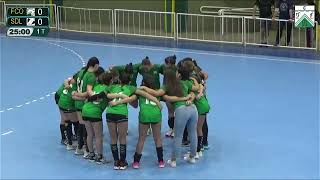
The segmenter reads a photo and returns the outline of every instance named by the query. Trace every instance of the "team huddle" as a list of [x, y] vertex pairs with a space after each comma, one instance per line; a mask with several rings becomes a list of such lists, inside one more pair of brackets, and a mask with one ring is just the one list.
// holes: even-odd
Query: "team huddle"
[[[190, 163], [195, 163], [197, 159], [203, 155], [203, 151], [208, 148], [208, 139], [207, 113], [209, 113], [210, 106], [206, 96], [206, 82], [208, 75], [198, 66], [196, 61], [191, 58], [184, 58], [176, 64], [176, 55], [165, 58], [164, 65], [152, 64], [151, 60], [147, 57], [143, 59], [141, 63], [137, 64], [130, 63], [122, 66], [114, 66], [105, 71], [99, 64], [99, 60], [95, 57], [90, 58], [86, 66], [74, 74], [73, 77], [66, 79], [55, 94], [55, 99], [60, 111], [61, 117], [60, 130], [62, 139], [61, 143], [65, 145], [67, 150], [75, 150], [75, 155], [83, 155], [84, 159], [101, 164], [109, 162], [104, 158], [103, 151], [103, 126], [102, 115], [105, 110], [106, 114], [106, 120], [110, 138], [110, 146], [113, 157], [115, 170], [123, 170], [127, 168], [128, 164], [126, 160], [127, 148], [128, 122], [128, 111], [129, 105], [135, 108], [139, 107], [139, 129], [138, 127], [139, 136], [133, 162], [131, 166], [137, 170], [140, 166], [140, 161], [145, 140], [148, 135], [152, 133], [154, 139], [158, 161], [158, 166], [161, 168], [165, 167], [161, 134], [162, 108], [161, 101], [164, 101], [168, 110], [168, 124], [170, 128], [165, 137], [173, 138], [172, 152], [171, 156], [167, 162], [171, 167], [176, 167], [176, 159], [178, 158], [181, 145], [190, 146], [190, 152], [184, 155], [184, 159]], [[137, 86], [137, 78], [139, 74], [143, 77], [140, 87]], [[160, 84], [160, 74], [164, 75], [162, 86]], [[73, 146], [73, 140], [77, 140], [77, 147]]]

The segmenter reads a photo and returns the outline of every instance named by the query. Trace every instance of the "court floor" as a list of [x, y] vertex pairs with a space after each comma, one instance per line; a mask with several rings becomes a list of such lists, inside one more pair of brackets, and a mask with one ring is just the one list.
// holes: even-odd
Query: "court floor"
[[[316, 60], [224, 53], [194, 50], [118, 44], [94, 43], [53, 39], [29, 39], [0, 37], [1, 77], [1, 103], [0, 107], [1, 123], [1, 179], [57, 179], [61, 178], [78, 179], [204, 179], [319, 179], [319, 163], [320, 61]], [[210, 148], [196, 164], [191, 165], [179, 159], [177, 168], [166, 167], [160, 170], [156, 165], [156, 152], [151, 136], [146, 141], [140, 170], [129, 169], [125, 171], [112, 171], [112, 164], [98, 165], [89, 162], [71, 152], [67, 152], [64, 146], [60, 145], [59, 113], [53, 99], [53, 94], [66, 78], [78, 70], [92, 56], [98, 57], [103, 67], [124, 64], [129, 62], [138, 63], [144, 56], [149, 56], [153, 63], [162, 63], [165, 56], [176, 54], [178, 58], [191, 57], [197, 60], [200, 66], [209, 73], [208, 86], [208, 96], [212, 109], [208, 116]], [[130, 108], [127, 159], [131, 164], [137, 140], [138, 109]], [[172, 140], [164, 137], [164, 133], [167, 129], [167, 111], [164, 107], [162, 127], [165, 159], [169, 158]], [[107, 158], [111, 160], [108, 129], [104, 126], [104, 151]]]

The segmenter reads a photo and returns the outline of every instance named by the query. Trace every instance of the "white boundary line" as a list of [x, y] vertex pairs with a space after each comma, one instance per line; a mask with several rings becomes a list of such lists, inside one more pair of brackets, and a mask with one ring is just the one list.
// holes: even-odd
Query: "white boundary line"
[[[55, 94], [55, 92], [51, 92], [44, 96], [41, 96], [41, 97], [37, 99], [33, 99], [32, 101], [29, 101], [23, 104], [15, 106], [15, 108], [13, 107], [9, 108], [4, 108], [4, 109], [0, 111], [0, 113], [2, 113], [6, 111], [10, 111], [15, 109], [16, 108], [19, 108], [25, 106], [23, 105], [28, 105], [35, 102], [44, 100], [46, 98], [50, 97], [50, 96]], [[85, 66], [86, 64], [85, 60], [83, 58], [80, 54], [73, 50], [58, 44], [53, 43], [46, 40], [40, 39], [33, 39], [31, 40], [43, 41], [49, 44], [59, 47], [68, 51], [77, 56], [77, 58], [81, 60], [82, 66]], [[0, 38], [6, 37], [4, 36], [0, 36]], [[22, 38], [25, 39], [29, 39], [27, 38]]]
[[13, 131], [11, 130], [7, 132], [0, 134], [3, 136], [13, 133]]
[[[239, 58], [245, 58], [259, 60], [271, 61], [282, 62], [292, 63], [311, 64], [320, 65], [320, 60], [310, 60], [306, 61], [305, 59], [297, 58], [291, 58], [281, 57], [278, 59], [260, 56], [248, 55], [243, 54], [223, 53], [212, 53], [208, 51], [200, 50], [188, 50], [186, 49], [182, 50], [178, 50], [175, 48], [170, 48], [166, 47], [160, 48], [155, 48], [143, 46], [124, 45], [120, 45], [109, 43], [99, 43], [85, 42], [79, 41], [61, 40], [57, 40], [50, 38], [40, 39], [36, 38], [16, 37], [12, 37], [0, 36], [0, 38], [4, 37], [9, 38], [14, 38], [32, 40], [39, 40], [51, 42], [67, 43], [71, 44], [88, 45], [97, 46], [112, 47], [125, 48], [132, 49], [149, 50], [156, 51], [173, 52], [177, 52], [191, 54], [207, 55], [214, 56], [228, 57], [232, 57], [236, 58], [233, 60], [239, 60]], [[291, 60], [293, 59], [298, 59], [296, 60]]]

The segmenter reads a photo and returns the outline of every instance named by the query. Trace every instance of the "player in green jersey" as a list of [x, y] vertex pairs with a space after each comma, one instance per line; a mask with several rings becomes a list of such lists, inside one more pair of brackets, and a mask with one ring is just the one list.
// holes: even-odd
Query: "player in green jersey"
[[[168, 102], [166, 102], [166, 104], [168, 111], [168, 124], [169, 128], [168, 132], [166, 132], [165, 136], [173, 138], [174, 136], [174, 130], [173, 132], [174, 124], [174, 109], [172, 103]], [[165, 64], [163, 66], [163, 72], [161, 73], [165, 74], [165, 71], [170, 70], [176, 71], [177, 70], [176, 63], [176, 57], [174, 54], [173, 56], [169, 56], [165, 58]]]
[[[197, 127], [198, 141], [196, 159], [197, 159], [202, 156], [202, 153], [201, 148], [202, 150], [204, 146], [203, 143], [204, 138], [206, 147], [208, 147], [207, 137], [208, 131], [206, 120], [206, 115], [209, 111], [210, 110], [210, 106], [205, 94], [204, 87], [205, 89], [205, 81], [208, 77], [208, 74], [206, 73], [198, 66], [196, 61], [191, 59], [192, 58], [186, 58], [184, 62], [190, 69], [193, 69], [192, 76], [200, 85], [200, 87], [199, 92], [196, 92], [196, 97], [195, 101], [194, 101], [197, 108], [199, 114]], [[185, 145], [189, 145], [187, 129], [185, 127], [182, 144]], [[204, 137], [205, 134], [205, 139]]]
[[[110, 135], [111, 143], [110, 145], [114, 160], [114, 169], [119, 169], [123, 170], [127, 168], [126, 155], [126, 139], [128, 127], [128, 107], [127, 103], [134, 101], [135, 97], [134, 93], [136, 89], [136, 87], [130, 85], [130, 75], [126, 73], [121, 73], [119, 77], [119, 82], [115, 82], [118, 80], [116, 76], [113, 78], [115, 83], [109, 87], [109, 93], [119, 94], [123, 94], [127, 97], [131, 97], [129, 99], [126, 103], [117, 104], [123, 99], [119, 98], [113, 99], [110, 103], [111, 107], [107, 108], [106, 118]], [[120, 160], [119, 158], [118, 147], [117, 143], [119, 139], [120, 145]]]
[[187, 124], [191, 143], [191, 154], [185, 158], [191, 163], [195, 163], [196, 150], [197, 144], [197, 131], [196, 133], [197, 125], [197, 108], [192, 104], [195, 97], [193, 92], [199, 90], [199, 85], [195, 82], [190, 79], [190, 73], [193, 71], [189, 67], [182, 64], [177, 73], [176, 71], [170, 70], [166, 71], [165, 76], [165, 81], [161, 90], [155, 91], [149, 88], [142, 87], [142, 89], [153, 95], [159, 96], [163, 96], [166, 101], [173, 103], [175, 111], [175, 124], [174, 131], [175, 135], [174, 138], [173, 149], [171, 158], [168, 162], [172, 167], [176, 167], [176, 157], [178, 157], [179, 151], [181, 144], [184, 129]]
[[[86, 130], [87, 132], [87, 145], [89, 152], [84, 158], [87, 159], [92, 162], [96, 161], [97, 164], [101, 164], [107, 162], [104, 160], [103, 153], [103, 135], [102, 114], [107, 105], [107, 99], [104, 98], [100, 99], [95, 100], [97, 101], [91, 102], [89, 101], [85, 103], [82, 109], [81, 115], [85, 123]], [[96, 94], [102, 92], [107, 91], [111, 78], [111, 74], [103, 73], [98, 76], [98, 78], [97, 82], [93, 87], [93, 94]], [[99, 154], [96, 156], [93, 149], [93, 135], [95, 138], [97, 154]]]
[[141, 65], [139, 69], [139, 74], [143, 75], [142, 76], [142, 77], [146, 74], [152, 75], [154, 82], [156, 88], [160, 88], [160, 73], [161, 75], [163, 71], [161, 70], [163, 69], [162, 65], [156, 64], [152, 64], [148, 56], [142, 60]]
[[[72, 144], [72, 125], [71, 121], [76, 121], [76, 119], [74, 107], [74, 101], [72, 98], [71, 94], [72, 90], [76, 88], [76, 84], [70, 84], [66, 89], [63, 83], [59, 88], [58, 90], [55, 94], [55, 99], [57, 106], [58, 104], [61, 119], [60, 123], [61, 143], [62, 144], [67, 145], [67, 149], [69, 150], [73, 149]], [[73, 78], [68, 78], [71, 79]]]
[[137, 87], [137, 82], [136, 84], [138, 73], [140, 68], [140, 64], [134, 64], [130, 63], [123, 66], [115, 66], [110, 69], [115, 69], [120, 73], [126, 73], [130, 75], [130, 85]]
[[[60, 121], [60, 126], [61, 140], [61, 144], [63, 145], [67, 145], [66, 137], [65, 134], [66, 134], [65, 131], [66, 129], [64, 121], [63, 122], [62, 117]], [[64, 89], [64, 85], [60, 86], [58, 90], [56, 92], [54, 98], [55, 98], [55, 102], [58, 106], [59, 98], [60, 100], [60, 95], [61, 95]]]
[[[139, 117], [139, 139], [136, 147], [136, 151], [134, 155], [134, 160], [133, 165], [132, 163], [133, 168], [138, 169], [140, 166], [140, 161], [144, 144], [148, 129], [151, 125], [154, 141], [156, 146], [156, 150], [158, 159], [158, 164], [160, 168], [166, 167], [165, 166], [165, 164], [163, 160], [163, 150], [161, 138], [161, 118], [162, 120], [161, 108], [157, 106], [157, 103], [159, 103], [160, 98], [154, 98], [159, 100], [156, 102], [154, 102], [143, 96], [138, 96], [139, 106], [140, 106]], [[153, 77], [148, 74], [144, 76], [142, 81], [142, 85], [149, 88], [157, 90], [154, 83], [153, 78]]]
[[62, 92], [58, 91], [59, 95], [58, 105], [59, 107], [61, 118], [60, 129], [62, 137], [65, 139], [67, 146], [67, 150], [71, 150], [74, 149], [72, 145], [72, 122], [75, 126], [75, 130], [77, 125], [76, 121], [77, 121], [76, 113], [74, 105], [74, 101], [72, 98], [72, 92], [76, 90], [76, 84], [74, 83], [70, 84], [68, 88], [65, 88], [63, 84], [59, 89], [63, 88]]
[[[165, 60], [166, 63], [162, 65], [158, 64], [153, 64], [149, 58], [148, 56], [143, 59], [141, 63], [141, 65], [139, 69], [139, 73], [144, 77], [147, 74], [153, 77], [154, 83], [156, 88], [160, 89], [160, 74], [163, 74], [164, 70], [168, 68], [175, 67], [175, 58], [176, 60], [175, 54], [174, 56], [168, 57], [167, 60]], [[173, 119], [171, 118], [173, 115], [173, 108], [171, 108], [170, 104], [167, 104], [169, 110], [169, 114], [170, 118], [168, 119]], [[150, 135], [152, 132], [150, 127], [147, 134]]]
[[[185, 58], [179, 62], [177, 66], [178, 68], [182, 66], [181, 65], [182, 63], [186, 63], [186, 65], [188, 65], [190, 69], [193, 69], [191, 74], [194, 78], [197, 74], [201, 74], [202, 75], [204, 80], [208, 78], [208, 74], [201, 69], [198, 65], [196, 61], [197, 60], [195, 60], [191, 58]], [[183, 137], [182, 144], [184, 146], [189, 146], [190, 144], [190, 140], [189, 142], [188, 137], [187, 128], [185, 128]], [[197, 68], [197, 73], [195, 72], [195, 68]], [[195, 79], [194, 79], [195, 81], [197, 80]]]
[[84, 154], [84, 156], [87, 156], [88, 152], [87, 146], [83, 146], [86, 144], [86, 137], [87, 135], [84, 122], [81, 115], [82, 108], [84, 104], [84, 99], [88, 97], [93, 95], [93, 87], [96, 82], [96, 77], [95, 73], [99, 68], [99, 60], [95, 57], [93, 57], [89, 59], [89, 60], [86, 67], [78, 72], [76, 75], [77, 92], [76, 90], [72, 95], [75, 100], [75, 105], [77, 112], [77, 117], [80, 124], [79, 128], [78, 129], [78, 146], [76, 150], [75, 154], [78, 155]]
[[[116, 94], [124, 96], [126, 98], [115, 98], [109, 102], [109, 106], [107, 109], [106, 117], [109, 131], [111, 144], [110, 145], [114, 160], [114, 170], [119, 170], [117, 169], [123, 170], [127, 168], [126, 153], [126, 141], [128, 126], [128, 103], [132, 102], [136, 100], [136, 94], [144, 96], [148, 98], [153, 101], [157, 101], [157, 99], [146, 93], [140, 92], [140, 90], [137, 90], [136, 87], [130, 85], [130, 75], [126, 73], [121, 73], [118, 80], [116, 72], [113, 76], [113, 85], [110, 86], [108, 92], [112, 94]], [[100, 97], [107, 96], [105, 92], [97, 95], [91, 96], [90, 100], [95, 99], [96, 97]], [[120, 141], [120, 157], [119, 159], [118, 147], [117, 142]]]
[[202, 156], [203, 140], [203, 128], [206, 117], [206, 114], [209, 113], [210, 109], [210, 106], [205, 93], [204, 85], [204, 76], [201, 72], [201, 68], [197, 66], [194, 67], [194, 72], [193, 76], [197, 81], [200, 85], [200, 88], [198, 92], [195, 92], [196, 98], [194, 102], [197, 108], [198, 112], [198, 119], [197, 130], [198, 140], [197, 149], [197, 153], [195, 158], [197, 159]]

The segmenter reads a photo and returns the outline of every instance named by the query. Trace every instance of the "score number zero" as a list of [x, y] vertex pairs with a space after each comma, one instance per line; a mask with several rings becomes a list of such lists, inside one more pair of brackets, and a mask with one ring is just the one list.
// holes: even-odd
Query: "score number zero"
[[[42, 26], [43, 24], [43, 19], [41, 18], [27, 18], [27, 24], [25, 25], [30, 26]], [[49, 24], [44, 24], [47, 25]]]
[[9, 16], [47, 16], [49, 15], [48, 8], [9, 8], [8, 11]]
[[30, 17], [26, 18], [14, 17], [10, 17], [8, 20], [8, 25], [11, 26], [47, 26], [49, 25], [49, 21], [48, 18], [38, 18]]

